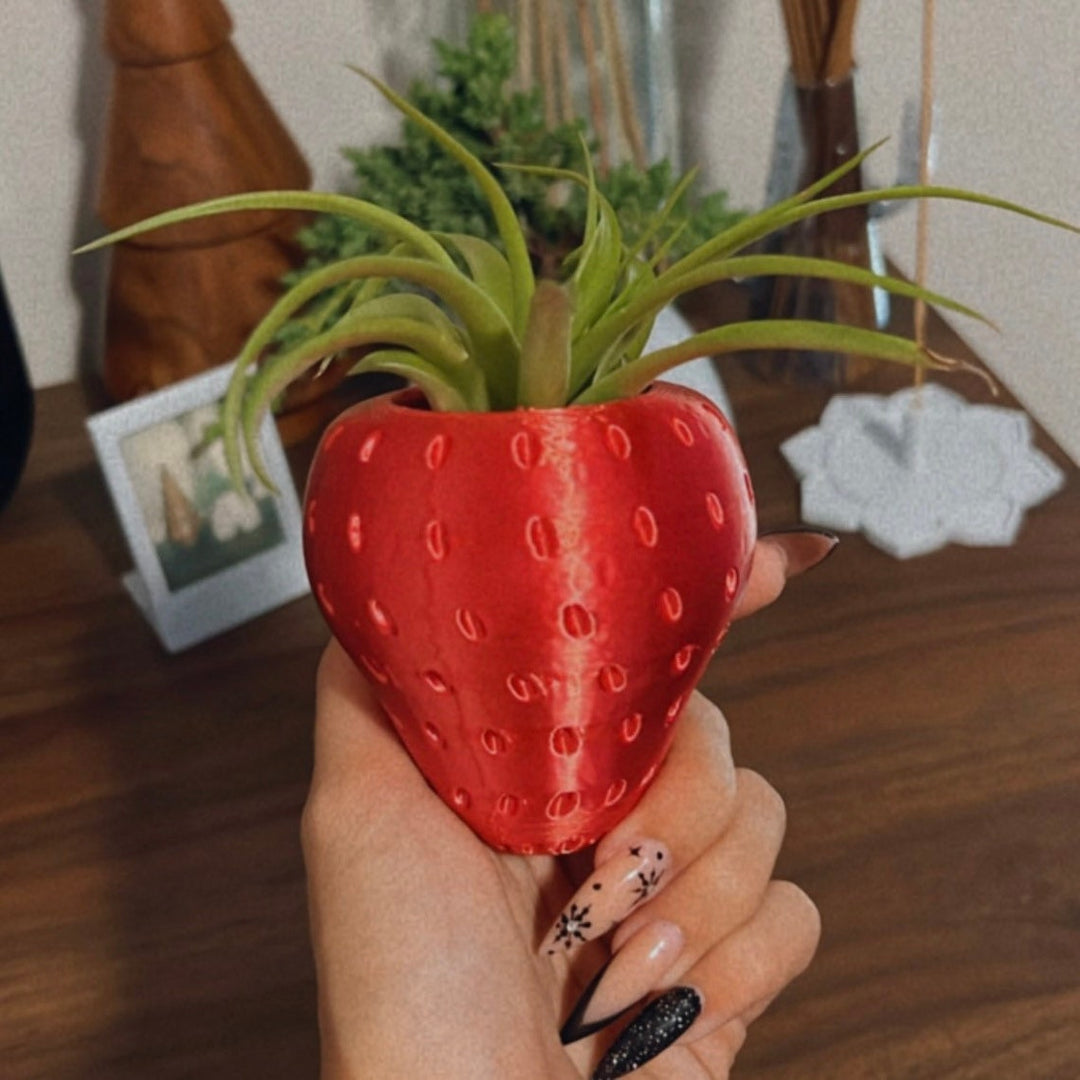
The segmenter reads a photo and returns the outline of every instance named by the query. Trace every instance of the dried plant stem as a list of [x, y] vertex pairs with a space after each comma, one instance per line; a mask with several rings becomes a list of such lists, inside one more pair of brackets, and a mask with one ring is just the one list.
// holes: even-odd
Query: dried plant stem
[[823, 75], [825, 48], [831, 32], [832, 21], [831, 0], [811, 0], [810, 9], [811, 48], [816, 81], [820, 81]]
[[[919, 182], [924, 185], [930, 182], [929, 150], [930, 146], [934, 86], [933, 81], [933, 32], [935, 8], [935, 0], [923, 0], [922, 48], [921, 65], [921, 92]], [[928, 200], [922, 199], [917, 206], [915, 282], [924, 288], [928, 271], [929, 226], [928, 221]], [[927, 310], [924, 300], [916, 299], [913, 312], [915, 341], [925, 346]], [[921, 385], [923, 380], [922, 368], [915, 368], [915, 385]]]
[[599, 11], [603, 48], [608, 61], [608, 68], [613, 84], [613, 94], [620, 126], [629, 147], [632, 160], [637, 167], [644, 169], [647, 165], [647, 156], [644, 139], [635, 105], [628, 62], [613, 0], [599, 0]]
[[572, 123], [575, 117], [573, 98], [569, 36], [565, 5], [559, 0], [554, 0], [555, 4], [554, 16], [555, 50], [556, 65], [558, 70], [557, 80], [560, 92], [560, 118], [565, 123]]
[[791, 57], [792, 74], [797, 84], [804, 86], [810, 84], [813, 80], [812, 63], [808, 53], [808, 37], [805, 25], [805, 13], [799, 0], [782, 0], [782, 7]]
[[847, 77], [854, 66], [853, 39], [859, 0], [839, 0], [828, 46], [824, 75], [827, 82], [837, 82]]
[[841, 81], [848, 76], [854, 64], [853, 49], [854, 29], [860, 0], [780, 0], [790, 50], [792, 72], [798, 85], [806, 87]]
[[545, 126], [549, 129], [555, 128], [557, 121], [555, 58], [552, 45], [552, 13], [551, 8], [552, 0], [537, 0], [539, 58]]
[[[638, 168], [648, 167], [648, 154], [640, 116], [637, 109], [628, 55], [620, 21], [617, 0], [574, 0], [572, 16], [569, 0], [507, 0], [502, 9], [513, 13], [517, 40], [517, 85], [528, 92], [540, 81], [545, 124], [550, 128], [577, 120], [574, 96], [574, 63], [569, 22], [575, 15], [585, 71], [590, 125], [597, 141], [598, 174], [608, 176], [617, 152], [625, 150]], [[477, 13], [491, 12], [500, 6], [491, 0], [477, 0]], [[808, 0], [785, 0], [785, 7], [804, 3]], [[615, 137], [619, 147], [611, 146]]]
[[[956, 357], [946, 356], [924, 345], [923, 350], [935, 368], [942, 371], [971, 374], [981, 379], [993, 397], [998, 398], [1001, 393], [1001, 388], [991, 372], [979, 363]], [[924, 368], [918, 365], [915, 369], [917, 385], [921, 385]], [[917, 407], [920, 399], [915, 398]]]
[[525, 91], [530, 90], [534, 84], [532, 35], [534, 20], [532, 0], [518, 0], [517, 19], [517, 48], [518, 76], [520, 88]]
[[608, 130], [602, 83], [600, 73], [600, 58], [597, 50], [592, 19], [589, 9], [588, 0], [574, 0], [586, 66], [588, 81], [591, 123], [598, 140], [599, 171], [601, 176], [608, 176], [611, 164], [610, 138]]

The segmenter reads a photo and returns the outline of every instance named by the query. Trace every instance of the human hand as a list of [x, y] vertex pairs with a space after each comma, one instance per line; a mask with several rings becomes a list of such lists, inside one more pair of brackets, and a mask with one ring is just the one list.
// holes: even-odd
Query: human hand
[[[763, 779], [732, 765], [726, 726], [718, 710], [698, 694], [687, 704], [668, 758], [639, 805], [589, 855], [528, 857], [500, 854], [483, 844], [426, 786], [353, 665], [335, 643], [325, 653], [318, 677], [315, 769], [303, 827], [325, 1078], [501, 1078], [557, 1080], [616, 1077], [639, 1065], [642, 1080], [725, 1079], [750, 1023], [811, 959], [819, 934], [818, 916], [810, 900], [792, 884], [769, 881], [784, 832], [783, 802]], [[833, 542], [814, 533], [790, 533], [761, 539], [737, 615], [747, 614], [778, 596], [786, 579], [828, 554]], [[614, 1043], [606, 1019], [649, 995], [659, 995]]]

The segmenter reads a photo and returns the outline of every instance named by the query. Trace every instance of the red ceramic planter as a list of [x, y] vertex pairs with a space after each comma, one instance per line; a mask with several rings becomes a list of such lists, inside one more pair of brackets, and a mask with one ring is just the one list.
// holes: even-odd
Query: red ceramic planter
[[486, 413], [433, 413], [412, 391], [389, 395], [355, 406], [328, 427], [311, 468], [305, 502], [305, 556], [314, 594], [335, 636], [366, 674], [409, 752], [435, 791], [493, 847], [524, 853], [568, 852], [599, 839], [635, 805], [664, 759], [682, 706], [725, 632], [748, 570], [755, 534], [753, 494], [741, 451], [728, 422], [708, 400], [688, 390], [659, 384], [638, 397], [592, 406]]

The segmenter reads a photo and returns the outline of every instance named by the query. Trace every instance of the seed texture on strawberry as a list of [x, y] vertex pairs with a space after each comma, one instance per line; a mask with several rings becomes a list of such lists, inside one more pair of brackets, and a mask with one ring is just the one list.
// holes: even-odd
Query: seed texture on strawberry
[[730, 426], [710, 402], [690, 391], [660, 384], [642, 396], [592, 407], [488, 413], [438, 413], [413, 394], [392, 395], [345, 412], [326, 432], [307, 484], [304, 552], [314, 592], [335, 635], [366, 673], [409, 751], [435, 788], [489, 844], [521, 851], [570, 851], [603, 836], [639, 798], [665, 753], [682, 705], [724, 632], [744, 580], [756, 530], [749, 477]]

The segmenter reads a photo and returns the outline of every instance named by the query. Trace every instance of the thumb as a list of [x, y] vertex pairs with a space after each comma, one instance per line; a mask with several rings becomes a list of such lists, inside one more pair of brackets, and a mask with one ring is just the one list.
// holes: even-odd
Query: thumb
[[817, 565], [833, 551], [839, 540], [833, 533], [806, 528], [769, 534], [760, 537], [754, 548], [750, 573], [734, 613], [736, 619], [747, 616], [775, 601], [780, 595], [789, 579]]
[[316, 680], [316, 714], [315, 718], [313, 791], [348, 789], [350, 801], [380, 800], [393, 796], [434, 797], [396, 734], [385, 713], [376, 700], [369, 684], [336, 640], [332, 639], [322, 655]]

